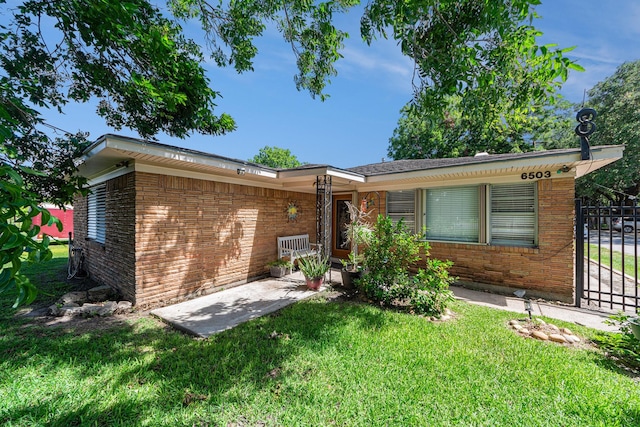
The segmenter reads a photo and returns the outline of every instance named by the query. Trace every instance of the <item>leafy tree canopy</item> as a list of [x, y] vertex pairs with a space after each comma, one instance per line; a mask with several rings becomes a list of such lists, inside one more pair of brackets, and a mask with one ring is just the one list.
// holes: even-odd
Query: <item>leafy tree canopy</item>
[[295, 155], [293, 155], [289, 149], [285, 149], [274, 146], [275, 147], [265, 146], [258, 151], [260, 152], [248, 161], [274, 168], [294, 168], [302, 165]]
[[0, 27], [0, 191], [2, 206], [0, 210], [0, 256], [3, 267], [0, 276], [0, 291], [18, 290], [18, 303], [31, 300], [35, 294], [25, 277], [20, 274], [21, 256], [26, 249], [30, 259], [47, 258], [47, 239], [40, 244], [32, 243], [38, 227], [31, 219], [39, 213], [48, 220], [48, 212], [38, 207], [43, 200], [61, 205], [70, 202], [75, 192], [85, 184], [84, 179], [77, 176], [74, 161], [87, 144], [86, 134], [65, 132], [45, 122], [40, 113], [42, 109], [55, 109], [62, 112], [69, 101], [85, 102], [93, 98], [99, 100], [97, 112], [113, 128], [129, 127], [144, 137], [151, 137], [161, 131], [181, 138], [193, 132], [217, 135], [234, 129], [234, 123], [228, 115], [214, 116], [214, 101], [218, 93], [211, 89], [201, 64], [203, 56], [198, 45], [184, 37], [179, 26], [166, 18], [146, 0], [107, 1], [99, 0], [32, 0], [8, 4], [0, 0], [1, 14], [8, 18]]
[[573, 130], [575, 126], [575, 105], [563, 100], [552, 106], [536, 109], [523, 118], [519, 127], [511, 128], [503, 121], [492, 122], [481, 117], [470, 117], [462, 111], [462, 99], [458, 96], [449, 96], [448, 106], [443, 116], [431, 110], [424, 111], [412, 105], [405, 106], [401, 111], [401, 116], [393, 135], [389, 140], [388, 155], [395, 159], [448, 158], [453, 157], [470, 156], [483, 151], [494, 153], [523, 152], [540, 149], [563, 148], [579, 146], [579, 140]]
[[577, 191], [579, 195], [592, 201], [608, 201], [618, 205], [628, 199], [628, 195], [637, 196], [640, 192], [640, 129], [638, 125], [640, 121], [640, 66], [640, 60], [622, 64], [613, 75], [600, 82], [589, 91], [589, 106], [595, 109], [598, 115], [595, 121], [597, 127], [590, 139], [590, 145], [626, 144], [626, 148], [622, 159], [588, 175], [578, 180]]

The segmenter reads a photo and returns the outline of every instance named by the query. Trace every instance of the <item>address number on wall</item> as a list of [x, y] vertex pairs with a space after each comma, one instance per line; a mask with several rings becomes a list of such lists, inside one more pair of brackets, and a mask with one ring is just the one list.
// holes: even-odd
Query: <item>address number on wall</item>
[[523, 173], [521, 175], [521, 179], [526, 180], [540, 179], [545, 178], [549, 178], [551, 177], [551, 173], [550, 171], [546, 171], [542, 172], [543, 171], [537, 171], [539, 172], [535, 172]]

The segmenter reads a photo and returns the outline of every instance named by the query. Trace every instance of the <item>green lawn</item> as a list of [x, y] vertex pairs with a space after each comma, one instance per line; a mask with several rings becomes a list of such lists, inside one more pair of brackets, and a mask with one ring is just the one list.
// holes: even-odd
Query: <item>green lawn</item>
[[[614, 269], [618, 271], [622, 271], [622, 253], [617, 251], [611, 251], [604, 247], [600, 247], [600, 256], [598, 253], [599, 246], [596, 244], [589, 244], [585, 243], [585, 256], [589, 255], [590, 260], [599, 261], [606, 266], [613, 266]], [[627, 254], [624, 258], [624, 271], [626, 275], [634, 276], [634, 270], [636, 271], [635, 276], [640, 279], [640, 261], [638, 260], [632, 255]]]
[[[505, 326], [513, 314], [458, 302], [452, 307], [458, 317], [444, 323], [431, 323], [422, 318], [349, 302], [332, 302], [319, 298], [299, 303], [270, 316], [260, 318], [204, 341], [170, 330], [151, 318], [132, 320], [107, 329], [79, 333], [66, 326], [52, 327], [36, 326], [25, 319], [14, 317], [10, 298], [0, 296], [0, 426], [224, 426], [231, 425], [316, 426], [339, 425], [350, 426], [625, 426], [640, 425], [640, 383], [619, 371], [609, 360], [593, 349], [569, 348], [517, 336]], [[569, 326], [583, 336], [593, 336], [594, 330]], [[64, 270], [58, 258], [51, 264]]]

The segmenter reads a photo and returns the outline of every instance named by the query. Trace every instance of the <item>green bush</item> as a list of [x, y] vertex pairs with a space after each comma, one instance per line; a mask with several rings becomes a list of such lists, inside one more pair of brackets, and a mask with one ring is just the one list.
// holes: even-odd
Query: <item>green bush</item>
[[[453, 263], [428, 258], [430, 248], [428, 242], [421, 240], [421, 236], [408, 231], [402, 220], [395, 224], [389, 217], [380, 215], [374, 227], [370, 243], [365, 250], [364, 254], [366, 270], [361, 279], [356, 282], [357, 286], [370, 299], [385, 306], [403, 307], [415, 313], [439, 316], [453, 299], [452, 293], [447, 288], [453, 280], [447, 271]], [[418, 269], [416, 275], [410, 275], [408, 270], [421, 259], [421, 249], [426, 257], [425, 268]]]
[[631, 315], [622, 312], [615, 315], [611, 315], [605, 323], [619, 327], [619, 333], [599, 333], [594, 340], [598, 346], [616, 359], [620, 363], [637, 371], [640, 370], [640, 341], [633, 334], [628, 323]]

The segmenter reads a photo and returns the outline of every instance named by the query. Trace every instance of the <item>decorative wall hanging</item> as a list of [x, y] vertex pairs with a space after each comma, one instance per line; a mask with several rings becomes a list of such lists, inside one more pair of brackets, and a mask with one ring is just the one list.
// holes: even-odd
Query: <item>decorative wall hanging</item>
[[299, 214], [300, 214], [300, 211], [295, 201], [290, 201], [286, 209], [287, 218], [288, 222], [296, 222]]

